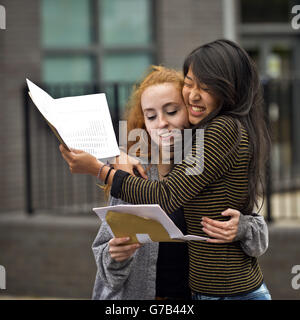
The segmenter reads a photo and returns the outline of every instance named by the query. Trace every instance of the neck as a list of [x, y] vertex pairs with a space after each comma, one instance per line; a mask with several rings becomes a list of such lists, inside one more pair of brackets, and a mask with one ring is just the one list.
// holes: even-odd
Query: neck
[[167, 163], [162, 163], [164, 162], [161, 156], [160, 155], [160, 160], [158, 165], [157, 165], [159, 176], [160, 179], [164, 179], [168, 175], [171, 170], [173, 166], [173, 153], [170, 154], [170, 159], [165, 159], [165, 162]]
[[[173, 166], [173, 152], [170, 152], [170, 158], [168, 159], [163, 159], [163, 154], [162, 150], [160, 150], [159, 157], [159, 164], [157, 164], [158, 171], [159, 175], [159, 178], [162, 179], [166, 178], [166, 177], [171, 170]], [[168, 163], [163, 163], [164, 161], [164, 160]]]
[[159, 174], [161, 177], [165, 177], [171, 170], [172, 166], [172, 164], [163, 164], [161, 163], [157, 165], [158, 170]]

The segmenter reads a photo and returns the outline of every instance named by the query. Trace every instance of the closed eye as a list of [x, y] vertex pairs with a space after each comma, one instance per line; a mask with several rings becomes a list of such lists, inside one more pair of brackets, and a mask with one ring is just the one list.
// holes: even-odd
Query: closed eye
[[189, 88], [193, 87], [192, 86], [192, 84], [190, 83], [184, 82], [184, 86], [188, 87]]
[[174, 115], [178, 112], [177, 111], [176, 109], [175, 111], [167, 112], [168, 115]]
[[207, 92], [211, 91], [209, 90], [211, 89], [207, 88], [200, 87], [201, 90]]
[[149, 121], [154, 120], [155, 120], [156, 116], [156, 115], [152, 116], [146, 116], [148, 120], [151, 120]]

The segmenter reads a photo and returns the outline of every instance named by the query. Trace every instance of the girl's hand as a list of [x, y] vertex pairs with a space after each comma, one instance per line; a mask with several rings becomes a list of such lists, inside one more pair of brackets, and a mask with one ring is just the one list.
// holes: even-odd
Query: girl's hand
[[221, 213], [224, 216], [231, 216], [230, 220], [226, 221], [218, 221], [205, 217], [202, 218], [203, 231], [208, 235], [215, 239], [208, 239], [207, 242], [212, 243], [226, 243], [233, 242], [237, 234], [240, 215], [241, 213], [237, 210], [232, 209], [228, 209]]
[[118, 262], [120, 262], [124, 261], [128, 259], [134, 254], [137, 249], [141, 247], [141, 244], [135, 243], [137, 244], [132, 244], [126, 245], [126, 242], [130, 240], [129, 236], [124, 238], [112, 238], [109, 242], [109, 251], [111, 258]]
[[145, 170], [138, 160], [128, 155], [122, 151], [121, 150], [120, 156], [116, 158], [116, 160], [114, 164], [113, 165], [114, 169], [118, 170], [122, 170], [127, 172], [134, 176], [136, 175], [134, 171], [135, 168], [141, 176], [142, 177], [145, 179], [148, 179], [147, 175]]
[[65, 159], [69, 166], [71, 173], [89, 174], [97, 176], [100, 165], [100, 162], [93, 156], [88, 153], [81, 150], [71, 149], [71, 152], [69, 151], [61, 144], [59, 148], [64, 159]]

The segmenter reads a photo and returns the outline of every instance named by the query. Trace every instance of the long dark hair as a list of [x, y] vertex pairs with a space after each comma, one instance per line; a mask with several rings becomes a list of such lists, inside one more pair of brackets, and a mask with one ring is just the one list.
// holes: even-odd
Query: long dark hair
[[262, 89], [256, 67], [244, 49], [232, 41], [220, 39], [201, 46], [193, 50], [185, 59], [183, 68], [184, 76], [186, 76], [190, 67], [198, 84], [198, 85], [205, 84], [220, 102], [219, 107], [207, 117], [193, 128], [203, 127], [217, 115], [227, 115], [233, 117], [241, 130], [241, 125], [246, 129], [249, 137], [250, 144], [253, 154], [250, 163], [248, 179], [249, 183], [249, 199], [243, 211], [248, 214], [252, 212], [254, 205], [258, 206], [258, 198], [264, 194], [263, 176], [265, 172], [265, 165], [269, 155], [270, 145], [270, 137], [263, 106], [263, 100]]

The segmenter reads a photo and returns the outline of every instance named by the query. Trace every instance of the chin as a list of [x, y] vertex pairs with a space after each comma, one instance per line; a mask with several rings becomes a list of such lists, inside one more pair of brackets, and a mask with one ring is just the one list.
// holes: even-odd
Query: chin
[[170, 151], [171, 152], [165, 152], [167, 153], [161, 152], [161, 159], [164, 164], [164, 162], [167, 163], [171, 163], [173, 161], [174, 157], [174, 152]]
[[172, 143], [173, 144], [167, 143], [163, 143], [165, 144], [161, 144], [160, 147], [161, 150], [172, 150], [174, 148], [174, 144]]
[[197, 118], [193, 116], [189, 118], [189, 120], [190, 124], [195, 125], [196, 125], [202, 120], [204, 119], [201, 117]]

